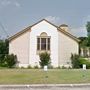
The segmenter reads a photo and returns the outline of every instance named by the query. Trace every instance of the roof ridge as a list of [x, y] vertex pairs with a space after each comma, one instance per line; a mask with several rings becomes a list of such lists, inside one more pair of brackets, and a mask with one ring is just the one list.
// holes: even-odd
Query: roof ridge
[[49, 21], [45, 19], [43, 19], [37, 22], [38, 23], [33, 24], [30, 26], [29, 26], [21, 31], [20, 31], [14, 35], [8, 38], [9, 42], [10, 41], [20, 35], [23, 34], [23, 33], [29, 31], [27, 30], [31, 30], [32, 27], [39, 23], [43, 21], [45, 21], [50, 24], [57, 28], [57, 29], [65, 34], [70, 37], [79, 42], [79, 39], [70, 33], [65, 31], [65, 30], [62, 29], [58, 26], [57, 26]]

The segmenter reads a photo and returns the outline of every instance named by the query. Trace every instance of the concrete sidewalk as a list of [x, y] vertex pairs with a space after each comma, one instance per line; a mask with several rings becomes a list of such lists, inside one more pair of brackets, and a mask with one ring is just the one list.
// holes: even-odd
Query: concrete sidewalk
[[32, 84], [28, 85], [30, 84], [22, 85], [0, 85], [0, 90], [90, 90], [90, 84], [89, 83], [87, 84]]
[[86, 86], [90, 87], [90, 83], [86, 83], [84, 84], [24, 84], [16, 85], [18, 84], [14, 85], [0, 85], [0, 88], [7, 87], [5, 88], [10, 87], [28, 87], [26, 88], [31, 87], [88, 87]]

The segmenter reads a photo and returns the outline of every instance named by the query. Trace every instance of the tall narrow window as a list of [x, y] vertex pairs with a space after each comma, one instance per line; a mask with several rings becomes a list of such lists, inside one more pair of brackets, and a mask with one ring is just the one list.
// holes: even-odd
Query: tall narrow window
[[41, 50], [46, 50], [46, 38], [41, 38]]
[[40, 50], [40, 38], [37, 38], [37, 50]]
[[48, 44], [47, 47], [48, 45], [48, 50], [50, 50], [50, 38], [48, 38]]
[[50, 37], [49, 35], [48, 37], [46, 33], [42, 33], [41, 35], [37, 37], [37, 50], [40, 51], [50, 51]]

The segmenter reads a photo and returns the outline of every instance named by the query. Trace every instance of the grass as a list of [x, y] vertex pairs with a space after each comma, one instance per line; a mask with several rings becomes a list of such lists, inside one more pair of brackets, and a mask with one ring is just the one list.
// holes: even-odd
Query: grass
[[64, 84], [69, 83], [67, 84], [72, 83], [90, 83], [90, 70], [86, 70], [86, 71], [78, 69], [79, 70], [75, 69], [51, 69], [46, 72], [42, 71], [44, 70], [38, 69], [0, 69], [0, 84]]

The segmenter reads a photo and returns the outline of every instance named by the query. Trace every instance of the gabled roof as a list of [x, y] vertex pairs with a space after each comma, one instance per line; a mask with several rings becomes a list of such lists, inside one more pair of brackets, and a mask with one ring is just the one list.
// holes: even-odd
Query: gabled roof
[[68, 32], [67, 32], [59, 27], [53, 24], [45, 19], [43, 19], [38, 22], [26, 28], [12, 36], [8, 38], [9, 40], [10, 41], [16, 38], [22, 34], [32, 29], [30, 28], [32, 27], [43, 21], [45, 21], [50, 24], [57, 28], [57, 30], [58, 30], [64, 34], [78, 42], [81, 41], [79, 39]]
[[29, 30], [31, 30], [31, 26], [30, 26], [26, 28], [12, 36], [7, 39], [10, 41], [14, 39], [24, 33], [28, 31]]
[[60, 28], [58, 28], [58, 30], [69, 37], [78, 42], [80, 42], [80, 40], [76, 37], [70, 33]]

